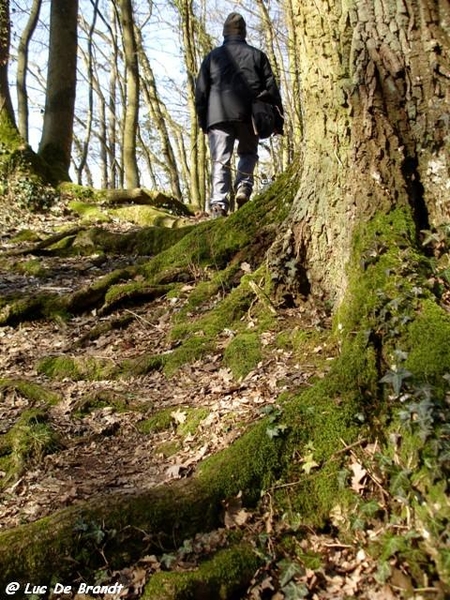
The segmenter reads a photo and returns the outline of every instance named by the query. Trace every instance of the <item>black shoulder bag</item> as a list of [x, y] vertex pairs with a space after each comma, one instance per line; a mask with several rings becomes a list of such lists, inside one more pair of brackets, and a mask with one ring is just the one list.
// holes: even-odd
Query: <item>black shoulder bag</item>
[[252, 121], [254, 130], [260, 139], [265, 139], [270, 137], [274, 133], [276, 124], [276, 107], [272, 104], [270, 94], [264, 89], [252, 102]]

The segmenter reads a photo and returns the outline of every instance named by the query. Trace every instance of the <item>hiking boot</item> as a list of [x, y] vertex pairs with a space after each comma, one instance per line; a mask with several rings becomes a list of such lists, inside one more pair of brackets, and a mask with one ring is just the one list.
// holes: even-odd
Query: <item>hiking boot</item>
[[247, 186], [243, 185], [238, 187], [235, 198], [238, 209], [239, 208], [248, 202], [250, 198], [251, 193], [251, 189]]
[[227, 211], [225, 207], [222, 204], [218, 203], [212, 203], [210, 207], [210, 214], [213, 219], [224, 216], [227, 216]]

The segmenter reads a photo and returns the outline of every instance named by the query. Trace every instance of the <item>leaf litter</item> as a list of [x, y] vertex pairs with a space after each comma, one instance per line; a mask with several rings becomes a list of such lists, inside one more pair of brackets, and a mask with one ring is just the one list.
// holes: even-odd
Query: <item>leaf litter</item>
[[[239, 382], [235, 381], [230, 371], [222, 366], [219, 353], [180, 368], [175, 377], [166, 377], [160, 370], [128, 379], [90, 381], [52, 380], [37, 372], [36, 365], [43, 356], [55, 354], [103, 358], [113, 362], [146, 354], [169, 352], [168, 334], [172, 315], [181, 307], [165, 297], [131, 309], [122, 308], [100, 319], [105, 321], [129, 317], [128, 324], [121, 330], [106, 330], [91, 340], [89, 334], [99, 321], [96, 311], [72, 318], [69, 322], [59, 323], [40, 320], [0, 329], [0, 370], [3, 379], [31, 381], [58, 395], [62, 400], [48, 409], [51, 424], [63, 441], [60, 448], [45, 456], [0, 492], [0, 531], [44, 517], [66, 506], [76, 504], [100, 494], [119, 493], [128, 494], [163, 484], [173, 478], [189, 477], [202, 459], [233, 443], [248, 425], [260, 418], [264, 407], [274, 407], [281, 391], [305, 385], [313, 373], [308, 365], [299, 365], [289, 351], [277, 351]], [[254, 551], [265, 554], [265, 565], [256, 574], [243, 598], [276, 600], [302, 598], [317, 600], [336, 600], [353, 597], [369, 600], [386, 600], [403, 597], [402, 590], [374, 579], [376, 565], [357, 544], [345, 545], [331, 535], [305, 530], [299, 538], [297, 527], [274, 513], [268, 492], [257, 512], [250, 512], [242, 503], [241, 495], [223, 500], [223, 528], [210, 532], [200, 532], [171, 555], [144, 556], [135, 564], [118, 571], [104, 571], [103, 581], [119, 581], [124, 585], [120, 594], [94, 596], [110, 600], [141, 598], [146, 581], [157, 571], [170, 569], [183, 570], [195, 568], [199, 561], [228, 544], [228, 530], [239, 529], [252, 543], [259, 538], [265, 541]], [[101, 274], [124, 265], [124, 257], [111, 257], [97, 265], [91, 258], [61, 259], [53, 257], [38, 257], [47, 274], [44, 279], [11, 271], [8, 260], [1, 262], [0, 290], [1, 294], [45, 290], [67, 293], [92, 282]], [[3, 389], [0, 406], [0, 435], [6, 433], [24, 410], [39, 405], [13, 388]], [[317, 558], [316, 562], [296, 560], [287, 553], [284, 558], [275, 552], [275, 541], [287, 532], [295, 536], [298, 553]], [[139, 423], [163, 408], [170, 411], [171, 425], [161, 431], [143, 432]], [[85, 397], [106, 391], [122, 405], [119, 411], [113, 402], [86, 412], [77, 410]], [[189, 409], [207, 409], [194, 433], [181, 436], [178, 429], [187, 421]], [[351, 487], [362, 494], [368, 480], [364, 467], [353, 457]], [[302, 457], [306, 474], [318, 467], [312, 452]], [[28, 227], [49, 228], [49, 221], [27, 215]], [[15, 230], [11, 229], [0, 238], [3, 251], [17, 246], [10, 240]], [[66, 224], [67, 217], [55, 214], [52, 225]], [[264, 334], [263, 344], [270, 344], [270, 334]], [[278, 318], [291, 318], [288, 310]], [[191, 286], [185, 286], [184, 293], [188, 294]], [[283, 433], [272, 429], [273, 436]]]

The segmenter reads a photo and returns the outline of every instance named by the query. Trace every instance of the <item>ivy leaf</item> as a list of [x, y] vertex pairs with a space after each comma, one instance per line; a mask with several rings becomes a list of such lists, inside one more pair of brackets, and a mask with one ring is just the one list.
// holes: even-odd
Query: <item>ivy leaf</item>
[[281, 560], [278, 564], [281, 570], [280, 581], [280, 585], [283, 589], [295, 576], [304, 574], [304, 569], [298, 564], [294, 562], [287, 560]]
[[281, 589], [284, 595], [285, 600], [300, 600], [308, 597], [309, 593], [308, 587], [302, 583], [297, 584], [292, 581]]
[[302, 468], [305, 472], [305, 473], [309, 475], [312, 469], [313, 469], [319, 466], [319, 462], [318, 464], [313, 458], [313, 453], [311, 452], [304, 457], [303, 462]]
[[380, 381], [380, 383], [387, 383], [392, 385], [395, 395], [399, 396], [402, 385], [404, 380], [412, 375], [412, 373], [403, 368], [400, 368], [395, 370], [389, 370]]
[[375, 575], [375, 578], [378, 583], [383, 584], [388, 580], [391, 574], [391, 567], [388, 561], [384, 560], [383, 561], [379, 563], [377, 571]]
[[172, 554], [164, 554], [161, 558], [161, 564], [162, 564], [168, 569], [170, 569], [172, 565], [176, 562], [176, 555]]
[[271, 425], [266, 428], [266, 432], [270, 439], [272, 439], [279, 436], [280, 433], [279, 426], [275, 424]]
[[272, 439], [276, 437], [279, 437], [286, 430], [288, 426], [285, 424], [281, 423], [277, 424], [278, 423], [273, 423], [266, 428], [266, 432], [270, 439]]

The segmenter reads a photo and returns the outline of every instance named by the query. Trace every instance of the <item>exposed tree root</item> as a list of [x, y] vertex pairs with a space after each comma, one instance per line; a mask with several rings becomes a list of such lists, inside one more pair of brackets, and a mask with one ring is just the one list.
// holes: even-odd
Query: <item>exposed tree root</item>
[[158, 191], [150, 191], [139, 188], [129, 190], [125, 189], [119, 190], [110, 190], [106, 192], [105, 198], [107, 203], [115, 205], [133, 203], [144, 205], [149, 205], [169, 210], [172, 213], [179, 216], [192, 216], [191, 212], [185, 204], [173, 197]]
[[[255, 502], [263, 478], [279, 463], [281, 445], [265, 435], [265, 426], [261, 423], [234, 445], [216, 456], [212, 465], [188, 480], [181, 480], [134, 495], [117, 494], [93, 499], [86, 503], [69, 507], [43, 519], [0, 534], [0, 590], [10, 581], [24, 583], [33, 580], [48, 584], [51, 578], [70, 582], [78, 573], [85, 577], [93, 570], [107, 565], [111, 568], [120, 568], [148, 552], [179, 547], [184, 539], [192, 537], [198, 532], [211, 530], [221, 524], [222, 500], [242, 490], [249, 490], [248, 502]], [[250, 454], [260, 453], [261, 460], [253, 464], [242, 464], [243, 451]], [[211, 586], [218, 579], [216, 574], [211, 580]]]
[[212, 559], [203, 563], [196, 571], [169, 573], [160, 572], [152, 576], [146, 587], [142, 598], [148, 600], [184, 600], [188, 598], [192, 600], [212, 600], [210, 599], [230, 600], [245, 592], [255, 572], [262, 561], [258, 559], [252, 547], [246, 544], [241, 544], [218, 552]]

